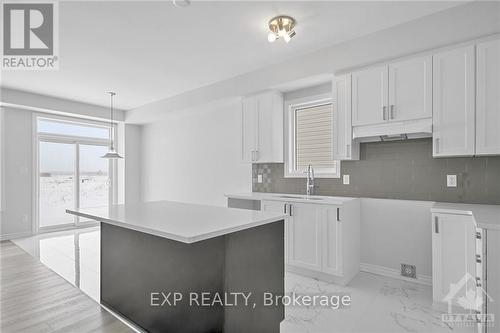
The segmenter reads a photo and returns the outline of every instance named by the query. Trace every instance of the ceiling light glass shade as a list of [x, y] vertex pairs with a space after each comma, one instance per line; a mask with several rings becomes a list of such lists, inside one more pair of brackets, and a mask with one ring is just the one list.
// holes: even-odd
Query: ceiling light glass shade
[[277, 37], [276, 36], [273, 32], [269, 32], [268, 37], [268, 41], [271, 43], [275, 41]]
[[287, 43], [289, 43], [291, 39], [290, 35], [289, 34], [285, 34], [283, 37], [284, 41]]
[[111, 159], [120, 159], [124, 158], [120, 156], [114, 149], [110, 149], [106, 154], [102, 156], [102, 158]]

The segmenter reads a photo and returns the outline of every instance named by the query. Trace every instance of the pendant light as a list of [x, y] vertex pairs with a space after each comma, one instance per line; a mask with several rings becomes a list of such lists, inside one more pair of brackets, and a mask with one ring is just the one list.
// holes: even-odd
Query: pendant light
[[107, 92], [110, 96], [110, 127], [109, 134], [110, 144], [109, 151], [101, 158], [114, 159], [118, 159], [122, 158], [115, 149], [114, 146], [113, 137], [114, 129], [113, 118], [114, 114], [113, 103], [113, 99], [116, 94], [115, 92]]

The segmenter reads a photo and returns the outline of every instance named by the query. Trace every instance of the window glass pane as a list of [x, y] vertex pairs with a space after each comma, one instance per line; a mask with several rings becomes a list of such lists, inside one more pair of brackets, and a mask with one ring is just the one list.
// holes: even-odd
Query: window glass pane
[[37, 129], [39, 133], [48, 133], [52, 134], [65, 135], [85, 137], [103, 139], [109, 139], [109, 129], [105, 127], [94, 126], [70, 122], [60, 121], [55, 121], [41, 118], [43, 119], [38, 119]]
[[39, 157], [40, 169], [39, 180], [39, 226], [44, 227], [71, 224], [74, 222], [74, 217], [64, 211], [69, 208], [74, 210], [75, 206], [74, 194], [75, 144], [44, 142], [40, 142]]
[[309, 164], [318, 169], [330, 169], [335, 168], [335, 163], [333, 159], [333, 112], [332, 103], [327, 104], [297, 109], [295, 111], [295, 169], [298, 171], [306, 169]]
[[109, 159], [100, 158], [109, 150], [106, 146], [86, 145], [80, 144], [80, 175], [79, 179], [80, 195], [80, 207], [85, 208], [92, 207], [107, 206], [109, 202]]

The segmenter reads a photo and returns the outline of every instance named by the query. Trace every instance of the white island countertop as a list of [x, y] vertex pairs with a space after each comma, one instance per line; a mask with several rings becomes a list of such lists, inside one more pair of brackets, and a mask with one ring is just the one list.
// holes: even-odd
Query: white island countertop
[[245, 193], [233, 193], [225, 194], [226, 198], [248, 200], [253, 200], [258, 201], [262, 200], [294, 202], [310, 203], [332, 205], [342, 205], [346, 202], [359, 199], [360, 198], [346, 197], [323, 196], [317, 195], [311, 195], [311, 196], [296, 194], [265, 193], [263, 192], [249, 192]]
[[475, 220], [478, 227], [486, 229], [491, 229], [500, 230], [500, 205], [491, 205], [473, 204], [451, 203], [441, 203], [437, 202], [439, 203], [435, 203], [431, 210], [432, 213], [442, 213], [449, 214], [468, 215], [473, 216]]
[[87, 218], [125, 228], [185, 243], [192, 243], [251, 228], [285, 219], [286, 215], [280, 213], [255, 211], [239, 209], [166, 201], [156, 201], [135, 204], [117, 205], [112, 205], [108, 207], [84, 208], [77, 210], [67, 209], [67, 213]]

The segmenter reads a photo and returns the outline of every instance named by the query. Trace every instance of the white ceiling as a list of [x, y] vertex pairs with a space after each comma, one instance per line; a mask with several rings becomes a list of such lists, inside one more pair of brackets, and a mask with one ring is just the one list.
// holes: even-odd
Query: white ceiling
[[[461, 4], [457, 2], [404, 1], [396, 2], [381, 1], [311, 2], [282, 1], [278, 2], [194, 2], [187, 8], [176, 8], [170, 1], [60, 2], [60, 69], [56, 71], [2, 71], [2, 86], [70, 99], [100, 105], [108, 105], [106, 91], [113, 90], [118, 93], [116, 100], [117, 108], [130, 109], [164, 98], [232, 77], [341, 42], [419, 18]], [[279, 41], [272, 44], [267, 42], [267, 23], [270, 18], [279, 14], [291, 15], [297, 19], [296, 36], [289, 44]]]

